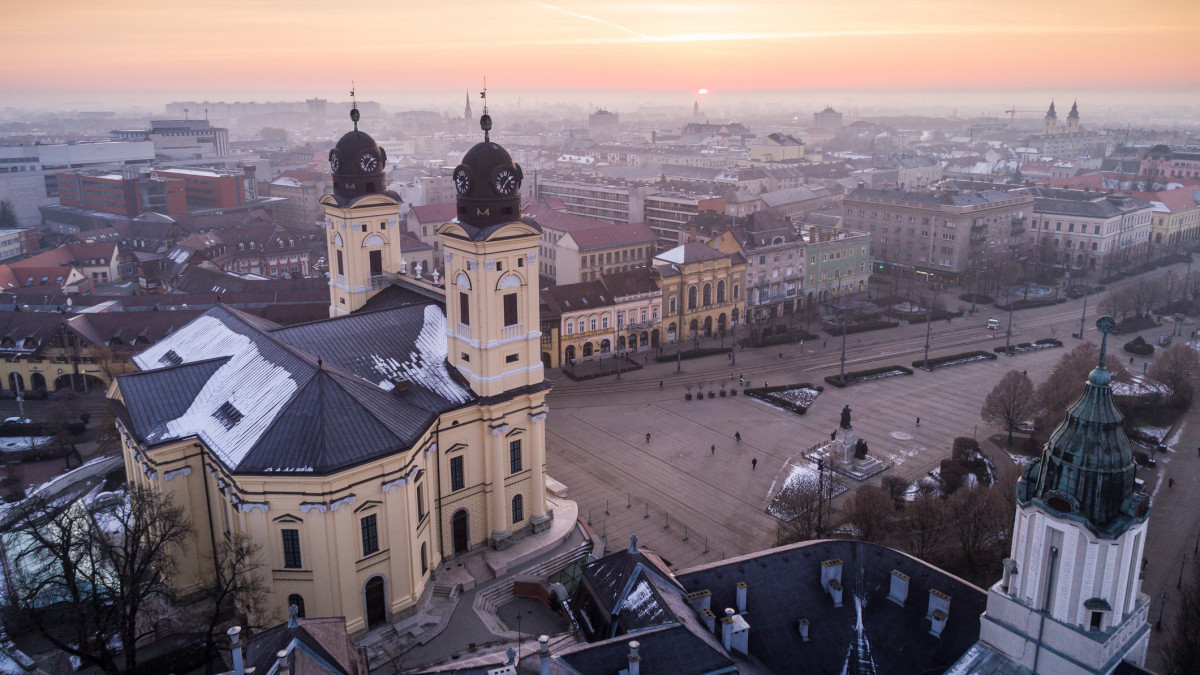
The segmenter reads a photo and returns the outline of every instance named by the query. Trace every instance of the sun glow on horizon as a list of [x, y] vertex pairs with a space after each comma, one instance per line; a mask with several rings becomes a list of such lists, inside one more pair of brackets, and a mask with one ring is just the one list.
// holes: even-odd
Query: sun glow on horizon
[[7, 38], [0, 45], [0, 91], [7, 93], [78, 90], [119, 92], [158, 89], [205, 91], [339, 91], [350, 76], [381, 90], [446, 90], [477, 81], [485, 68], [498, 89], [608, 89], [679, 91], [681, 84], [703, 76], [707, 90], [736, 91], [857, 88], [1108, 86], [1184, 88], [1200, 86], [1200, 41], [1183, 39], [1200, 29], [1200, 3], [1154, 0], [1111, 2], [1102, 15], [1082, 0], [1053, 3], [1017, 0], [1005, 4], [931, 0], [900, 4], [885, 0], [861, 0], [851, 5], [804, 0], [761, 0], [753, 4], [695, 0], [616, 1], [609, 3], [463, 0], [450, 9], [443, 4], [386, 5], [353, 15], [368, 18], [369, 29], [345, 32], [345, 6], [309, 0], [210, 0], [205, 3], [162, 3], [155, 0], [55, 0], [6, 7]]

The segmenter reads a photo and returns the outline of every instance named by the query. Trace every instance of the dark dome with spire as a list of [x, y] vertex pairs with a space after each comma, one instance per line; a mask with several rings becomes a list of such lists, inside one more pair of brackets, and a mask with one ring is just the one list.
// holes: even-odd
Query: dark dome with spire
[[457, 220], [461, 225], [470, 226], [481, 232], [501, 224], [521, 219], [520, 204], [521, 200], [520, 187], [523, 177], [522, 169], [502, 146], [490, 141], [491, 118], [485, 111], [480, 120], [481, 127], [485, 132], [485, 139], [471, 148], [464, 156], [460, 165], [454, 169], [453, 178], [457, 194]]
[[[1111, 375], [1104, 365], [1107, 335], [1106, 326], [1101, 326], [1104, 336], [1099, 365], [1090, 373], [1082, 396], [1067, 410], [1066, 417], [1054, 431], [1044, 448], [1041, 458], [1028, 466], [1018, 487], [1018, 499], [1024, 503], [1033, 500], [1054, 514], [1083, 520], [1100, 536], [1115, 537], [1148, 515], [1148, 501], [1145, 494], [1136, 491], [1135, 482], [1136, 465], [1131, 444], [1124, 430], [1124, 419], [1112, 400]], [[1101, 317], [1098, 326], [1107, 320], [1113, 325], [1111, 317]]]
[[350, 111], [354, 129], [344, 134], [328, 155], [333, 179], [334, 193], [340, 203], [345, 205], [366, 194], [386, 193], [399, 201], [399, 196], [386, 190], [386, 151], [368, 134], [358, 130], [359, 111], [355, 108]]

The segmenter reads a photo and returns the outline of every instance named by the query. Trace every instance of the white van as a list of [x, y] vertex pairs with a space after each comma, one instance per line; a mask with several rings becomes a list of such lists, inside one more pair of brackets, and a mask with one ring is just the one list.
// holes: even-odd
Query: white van
[[987, 329], [995, 331], [1000, 327], [1000, 319], [992, 317], [988, 319]]

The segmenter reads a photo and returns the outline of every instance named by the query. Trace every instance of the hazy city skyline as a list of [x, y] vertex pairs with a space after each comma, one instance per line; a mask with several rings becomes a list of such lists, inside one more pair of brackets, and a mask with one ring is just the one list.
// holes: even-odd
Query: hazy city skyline
[[730, 105], [730, 96], [797, 94], [831, 90], [890, 94], [910, 90], [942, 90], [950, 98], [962, 91], [1035, 89], [1066, 98], [1081, 90], [1154, 90], [1162, 103], [1196, 104], [1194, 89], [1200, 82], [1200, 46], [1183, 38], [1200, 26], [1200, 7], [1177, 1], [1043, 4], [1025, 0], [1003, 4], [930, 0], [902, 5], [872, 0], [851, 5], [808, 2], [697, 2], [619, 3], [542, 2], [385, 5], [362, 11], [364, 25], [325, 32], [319, 28], [346, 24], [346, 7], [331, 3], [215, 0], [198, 6], [116, 0], [112, 2], [39, 4], [10, 7], [0, 84], [10, 106], [160, 105], [170, 100], [266, 100], [318, 96], [337, 100], [353, 79], [367, 97], [387, 103], [478, 88], [485, 76], [499, 97], [601, 98], [608, 93], [632, 100], [691, 101], [705, 88], [713, 105]]

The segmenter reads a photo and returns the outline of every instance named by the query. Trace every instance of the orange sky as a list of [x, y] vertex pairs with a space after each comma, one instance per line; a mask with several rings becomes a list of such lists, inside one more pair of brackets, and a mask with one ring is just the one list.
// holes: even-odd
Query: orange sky
[[283, 90], [338, 98], [353, 78], [362, 91], [451, 90], [474, 87], [485, 74], [493, 87], [513, 91], [636, 89], [683, 92], [705, 87], [712, 91], [961, 87], [1140, 86], [1186, 89], [1200, 84], [1200, 3], [1193, 0], [994, 0], [802, 0], [789, 2], [595, 1], [457, 0], [422, 3], [406, 0], [360, 3], [296, 0], [50, 0], [38, 2], [5, 1], [0, 36], [0, 91], [12, 95], [50, 91], [255, 93], [259, 101]]

